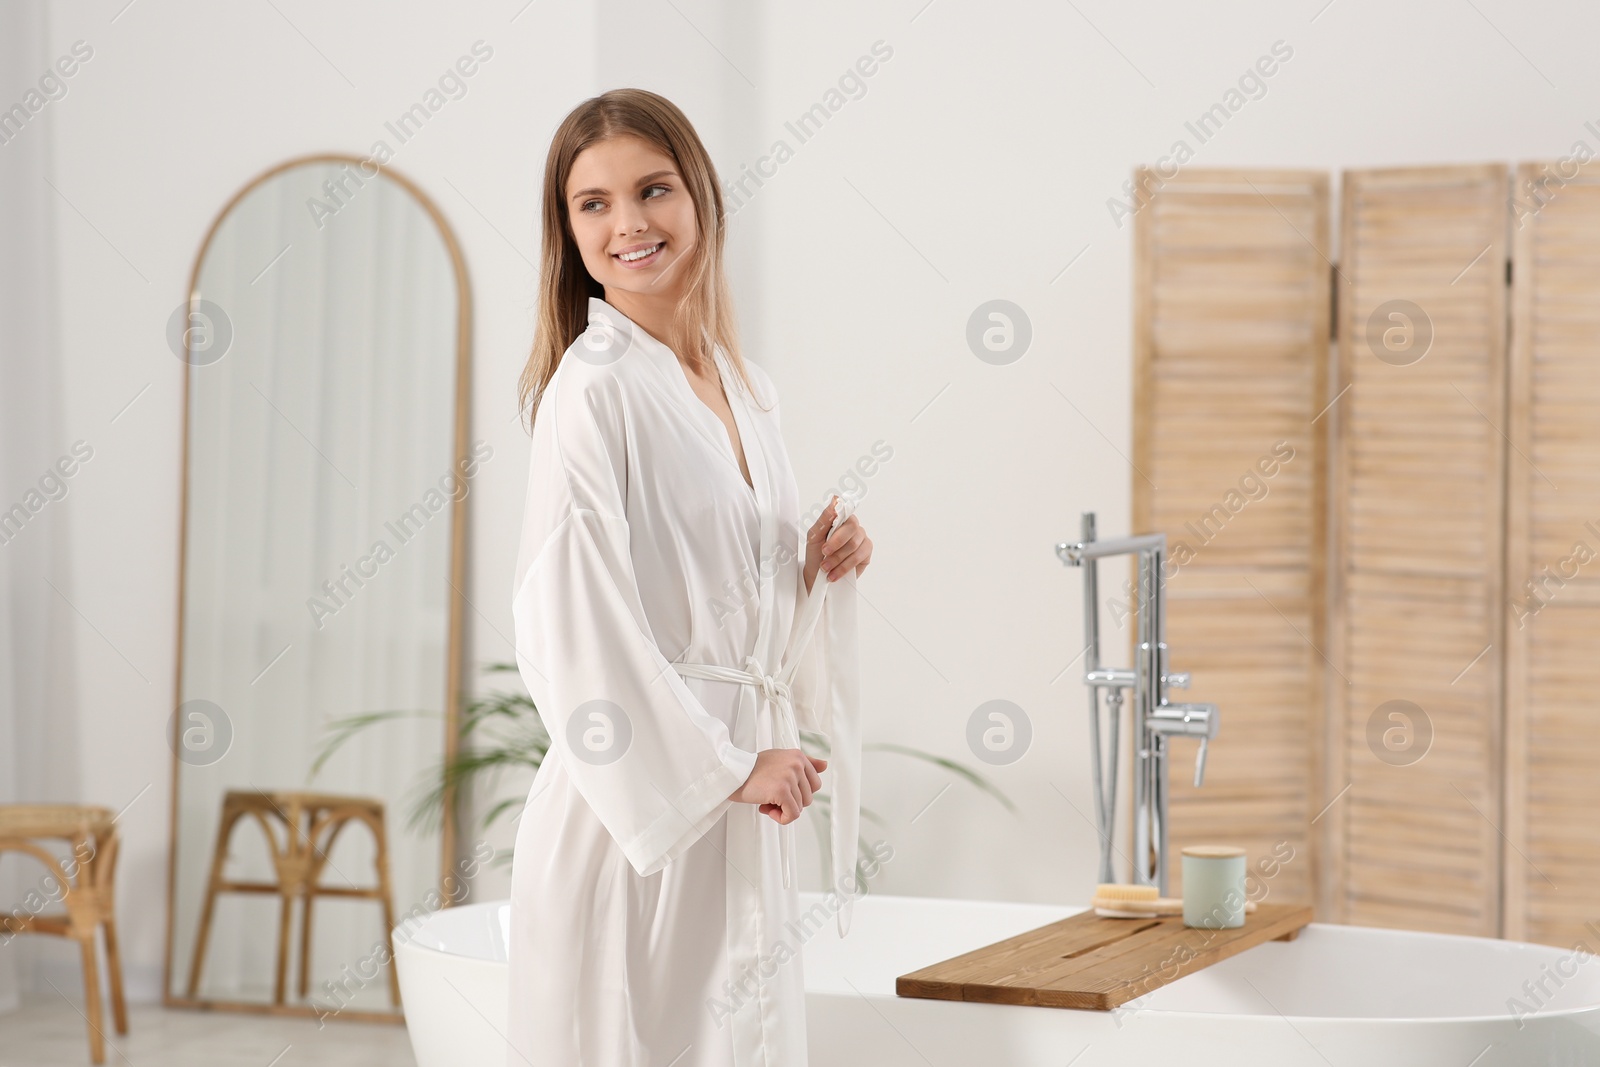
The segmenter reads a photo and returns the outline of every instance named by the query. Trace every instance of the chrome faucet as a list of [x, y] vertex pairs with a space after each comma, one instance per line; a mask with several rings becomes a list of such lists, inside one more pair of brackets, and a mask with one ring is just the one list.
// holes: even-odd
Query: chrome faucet
[[[1164, 897], [1168, 891], [1167, 738], [1178, 736], [1199, 738], [1193, 785], [1202, 786], [1208, 743], [1218, 734], [1219, 714], [1216, 704], [1167, 702], [1168, 688], [1188, 689], [1190, 675], [1167, 670], [1165, 583], [1162, 574], [1167, 545], [1164, 532], [1097, 541], [1094, 512], [1082, 513], [1081, 541], [1057, 543], [1054, 550], [1064, 564], [1084, 569], [1085, 684], [1089, 687], [1091, 751], [1096, 814], [1100, 841], [1100, 882], [1117, 882], [1112, 863], [1117, 788], [1118, 746], [1125, 690], [1132, 689], [1134, 759], [1133, 782], [1134, 854], [1131, 875], [1133, 884], [1155, 885]], [[1100, 663], [1097, 561], [1104, 557], [1137, 554], [1138, 591], [1136, 668], [1104, 668]], [[1102, 752], [1100, 691], [1105, 689], [1109, 715], [1109, 752]]]

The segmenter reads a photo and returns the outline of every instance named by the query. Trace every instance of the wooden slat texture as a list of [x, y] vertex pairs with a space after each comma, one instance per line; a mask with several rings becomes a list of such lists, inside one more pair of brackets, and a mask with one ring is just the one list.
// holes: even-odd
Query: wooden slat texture
[[[1329, 786], [1340, 798], [1321, 819], [1336, 905], [1332, 918], [1351, 923], [1492, 936], [1500, 934], [1502, 662], [1506, 396], [1505, 301], [1507, 178], [1502, 164], [1356, 171], [1343, 175], [1336, 400], [1329, 412], [1333, 533], [1331, 581]], [[1385, 761], [1368, 738], [1378, 708], [1395, 699], [1415, 703], [1433, 734], [1424, 755], [1425, 726], [1407, 736], [1401, 719], [1382, 716], [1383, 725], [1399, 727]], [[1414, 334], [1384, 337], [1381, 330], [1410, 322]], [[1397, 299], [1410, 302], [1396, 319], [1387, 313]]]
[[1195, 170], [1161, 183], [1135, 175], [1161, 187], [1135, 218], [1134, 417], [1132, 532], [1166, 532], [1169, 541], [1167, 638], [1171, 670], [1192, 672], [1193, 688], [1171, 691], [1170, 700], [1216, 702], [1221, 716], [1202, 788], [1192, 787], [1195, 741], [1170, 742], [1169, 893], [1182, 895], [1179, 850], [1187, 844], [1219, 841], [1246, 847], [1255, 899], [1312, 904], [1315, 864], [1309, 830], [1321, 796], [1317, 738], [1322, 734], [1324, 598], [1324, 426], [1330, 311], [1328, 176], [1310, 171]]
[[1310, 906], [1262, 903], [1240, 928], [1220, 930], [1190, 929], [1179, 916], [1130, 919], [1103, 918], [1090, 910], [898, 977], [895, 990], [899, 996], [1108, 1011], [1175, 980], [1270, 940], [1293, 940], [1312, 919]]
[[1571, 175], [1572, 169], [1553, 164], [1524, 164], [1518, 169], [1512, 313], [1510, 453], [1508, 458], [1506, 830], [1509, 844], [1504, 857], [1506, 936], [1564, 946], [1594, 939], [1586, 925], [1600, 919], [1600, 736], [1592, 671], [1600, 641], [1600, 297], [1600, 168], [1586, 166], [1568, 181], [1549, 181], [1545, 174]]

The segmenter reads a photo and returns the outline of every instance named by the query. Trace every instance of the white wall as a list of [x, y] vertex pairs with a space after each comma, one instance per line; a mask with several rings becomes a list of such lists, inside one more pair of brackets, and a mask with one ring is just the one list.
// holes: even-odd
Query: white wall
[[[1556, 157], [1582, 137], [1599, 77], [1587, 53], [1600, 15], [1571, 3], [1532, 10], [1502, 0], [1187, 4], [820, 0], [806, 5], [709, 0], [565, 3], [344, 4], [102, 0], [53, 8], [52, 56], [85, 39], [95, 52], [44, 115], [55, 143], [65, 412], [61, 448], [84, 436], [98, 451], [70, 495], [77, 697], [40, 713], [74, 718], [57, 795], [128, 808], [120, 892], [127, 973], [139, 991], [154, 993], [162, 949], [169, 765], [163, 733], [172, 702], [181, 367], [163, 340], [203, 232], [222, 201], [265, 165], [312, 150], [366, 151], [383, 126], [480, 37], [495, 57], [394, 162], [441, 203], [466, 251], [476, 302], [473, 434], [497, 449], [472, 490], [469, 662], [510, 658], [508, 592], [527, 445], [515, 421], [515, 381], [531, 332], [539, 173], [551, 131], [570, 106], [602, 89], [632, 83], [670, 95], [692, 116], [728, 179], [783, 137], [796, 150], [734, 216], [730, 259], [749, 355], [776, 376], [802, 499], [817, 499], [881, 439], [894, 453], [871, 478], [861, 513], [878, 555], [861, 584], [867, 738], [919, 745], [968, 762], [966, 719], [981, 701], [1009, 698], [1032, 716], [1034, 747], [1019, 763], [989, 772], [1021, 803], [1020, 816], [899, 756], [869, 756], [866, 804], [888, 818], [896, 855], [876, 886], [895, 893], [1083, 901], [1096, 879], [1089, 789], [1083, 687], [1067, 665], [1081, 646], [1079, 575], [1055, 561], [1052, 544], [1077, 532], [1080, 510], [1097, 510], [1104, 535], [1126, 531], [1129, 487], [1129, 233], [1106, 210], [1135, 162], [1155, 162], [1251, 65], [1281, 38], [1294, 54], [1195, 156], [1194, 165], [1338, 167]], [[1031, 350], [1009, 367], [978, 361], [963, 339], [969, 314], [995, 297], [1021, 304], [1033, 324]], [[881, 39], [893, 53], [808, 143], [785, 130]], [[8, 104], [39, 72], [5, 70], [0, 93]], [[503, 894], [504, 872], [486, 878], [482, 893]]]

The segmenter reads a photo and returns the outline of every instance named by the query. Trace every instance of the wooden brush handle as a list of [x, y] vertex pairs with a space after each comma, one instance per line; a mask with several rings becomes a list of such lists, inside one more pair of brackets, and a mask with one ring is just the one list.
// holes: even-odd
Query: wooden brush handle
[[1092, 901], [1091, 907], [1118, 911], [1152, 915], [1181, 914], [1183, 904], [1180, 898], [1164, 898], [1141, 900], [1121, 899], [1097, 896]]
[[[1158, 898], [1154, 900], [1122, 900], [1096, 896], [1092, 902], [1091, 907], [1119, 911], [1156, 915], [1167, 915], [1182, 914], [1183, 902], [1181, 898]], [[1243, 909], [1248, 913], [1256, 911], [1256, 902], [1247, 900]]]

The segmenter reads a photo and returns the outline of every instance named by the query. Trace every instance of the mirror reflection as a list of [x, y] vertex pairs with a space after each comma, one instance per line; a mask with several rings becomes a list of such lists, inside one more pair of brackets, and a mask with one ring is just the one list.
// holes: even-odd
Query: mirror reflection
[[[458, 443], [461, 287], [458, 258], [440, 222], [413, 189], [386, 173], [367, 175], [356, 160], [323, 159], [288, 165], [261, 179], [226, 209], [201, 253], [187, 319], [178, 323], [188, 379], [178, 707], [172, 725], [177, 762], [169, 978], [171, 995], [227, 1004], [298, 1005], [322, 1015], [399, 1010], [388, 945], [395, 920], [435, 902], [446, 845], [440, 819], [412, 821], [415, 801], [437, 773], [454, 713], [450, 664], [458, 657], [452, 586], [460, 578], [453, 524], [467, 485]], [[380, 721], [353, 732], [318, 767], [318, 757], [354, 716], [385, 715]]]

